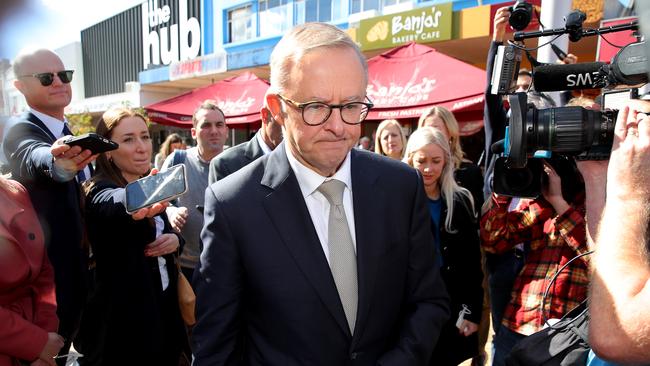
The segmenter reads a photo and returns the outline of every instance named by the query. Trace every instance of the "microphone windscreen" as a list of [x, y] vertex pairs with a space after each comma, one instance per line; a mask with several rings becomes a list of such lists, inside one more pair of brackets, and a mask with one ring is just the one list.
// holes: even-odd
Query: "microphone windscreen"
[[592, 62], [588, 63], [564, 64], [552, 64], [537, 66], [533, 71], [533, 83], [535, 91], [557, 91], [581, 89], [592, 89], [604, 87], [606, 75], [601, 75], [600, 69], [606, 64], [602, 62]]

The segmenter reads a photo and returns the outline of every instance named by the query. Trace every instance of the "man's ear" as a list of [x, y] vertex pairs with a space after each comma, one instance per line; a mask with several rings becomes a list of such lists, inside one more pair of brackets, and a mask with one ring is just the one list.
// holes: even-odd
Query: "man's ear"
[[277, 122], [282, 126], [284, 126], [284, 119], [285, 115], [282, 109], [282, 104], [279, 97], [275, 94], [268, 94], [264, 97], [266, 98], [266, 103], [273, 119]]
[[196, 136], [197, 132], [195, 127], [192, 127], [190, 131], [191, 131], [191, 137], [195, 140], [196, 140]]
[[14, 82], [14, 86], [20, 93], [24, 95], [25, 93], [25, 87], [24, 83], [20, 80], [19, 79], [15, 79]]

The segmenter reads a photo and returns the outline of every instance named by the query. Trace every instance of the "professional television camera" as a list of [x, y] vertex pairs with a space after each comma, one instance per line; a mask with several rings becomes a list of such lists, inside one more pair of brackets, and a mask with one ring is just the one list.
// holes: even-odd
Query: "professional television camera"
[[[603, 160], [609, 157], [613, 139], [617, 110], [604, 109], [600, 111], [591, 110], [580, 107], [566, 107], [538, 109], [528, 102], [526, 93], [515, 93], [517, 76], [523, 47], [515, 44], [499, 47], [496, 57], [491, 90], [493, 94], [508, 95], [511, 113], [506, 139], [495, 144], [492, 151], [504, 153], [497, 161], [494, 174], [494, 191], [500, 194], [523, 197], [534, 197], [539, 196], [542, 166], [540, 159], [529, 158], [551, 158], [554, 153], [563, 156], [572, 156], [579, 160]], [[648, 82], [648, 71], [645, 41], [638, 41], [620, 49], [609, 64], [600, 62], [565, 65], [542, 65], [533, 68], [533, 84], [536, 91], [557, 91], [579, 89], [611, 88], [625, 86], [629, 88], [630, 99], [637, 96], [637, 87]], [[578, 9], [565, 17], [565, 28], [531, 32], [516, 32], [514, 36], [515, 41], [545, 36], [568, 34], [571, 41], [576, 42], [583, 37], [626, 30], [638, 30], [637, 22], [604, 28], [584, 30], [581, 25], [587, 17]]]

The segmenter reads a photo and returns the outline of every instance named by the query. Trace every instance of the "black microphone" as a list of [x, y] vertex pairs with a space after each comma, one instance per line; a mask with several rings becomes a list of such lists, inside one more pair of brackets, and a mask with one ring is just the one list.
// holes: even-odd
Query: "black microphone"
[[550, 64], [538, 66], [533, 69], [533, 81], [534, 89], [541, 92], [552, 91], [559, 91], [581, 89], [593, 89], [602, 88], [607, 85], [607, 72], [602, 69], [606, 64], [602, 62], [592, 62], [588, 63], [564, 64]]

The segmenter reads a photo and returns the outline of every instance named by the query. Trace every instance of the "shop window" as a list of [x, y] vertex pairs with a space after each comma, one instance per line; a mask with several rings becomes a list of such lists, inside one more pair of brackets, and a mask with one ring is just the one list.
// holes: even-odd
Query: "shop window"
[[270, 35], [281, 34], [289, 30], [293, 25], [290, 5], [287, 0], [259, 0], [259, 22], [260, 36], [266, 36]]
[[296, 17], [297, 23], [314, 22], [314, 21], [325, 22], [329, 22], [333, 20], [345, 18], [345, 16], [342, 12], [342, 0], [295, 0]]
[[228, 43], [235, 43], [251, 39], [254, 37], [253, 30], [253, 19], [252, 6], [248, 5], [243, 7], [238, 8], [228, 11]]
[[350, 0], [350, 13], [352, 14], [372, 10], [382, 11], [385, 6], [389, 6], [402, 3], [409, 3], [413, 0]]

